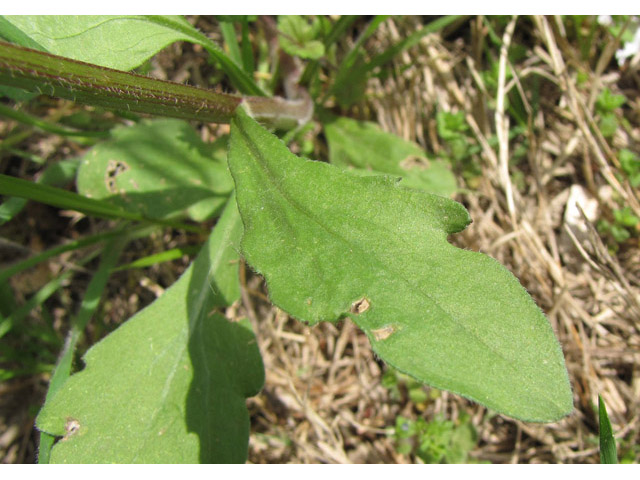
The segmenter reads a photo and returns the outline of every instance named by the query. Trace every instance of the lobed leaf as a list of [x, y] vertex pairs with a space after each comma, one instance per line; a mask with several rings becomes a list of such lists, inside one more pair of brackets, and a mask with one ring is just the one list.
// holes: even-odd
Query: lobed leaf
[[37, 419], [37, 427], [42, 431], [62, 437], [51, 450], [52, 463], [208, 463], [245, 462], [247, 454], [249, 427], [245, 398], [258, 392], [264, 382], [264, 372], [255, 339], [248, 322], [232, 323], [212, 309], [227, 305], [239, 296], [236, 244], [242, 228], [233, 197], [209, 240], [189, 269], [158, 299], [90, 349], [85, 356], [86, 368], [71, 377], [43, 408]]
[[470, 221], [468, 213], [459, 203], [417, 190], [404, 188], [387, 176], [360, 176], [324, 163], [302, 160], [291, 153], [283, 143], [239, 109], [231, 125], [229, 164], [236, 186], [237, 200], [244, 227], [242, 251], [249, 264], [266, 279], [272, 301], [293, 316], [311, 324], [349, 317], [366, 333], [375, 352], [390, 365], [430, 385], [455, 392], [515, 418], [532, 421], [556, 421], [572, 411], [572, 395], [562, 352], [547, 319], [515, 277], [495, 260], [485, 255], [457, 248], [447, 242], [447, 235], [463, 230]]

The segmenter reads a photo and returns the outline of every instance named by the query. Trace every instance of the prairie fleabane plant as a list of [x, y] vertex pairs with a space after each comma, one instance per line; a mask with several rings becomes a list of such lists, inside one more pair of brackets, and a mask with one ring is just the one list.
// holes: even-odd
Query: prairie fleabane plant
[[[43, 434], [40, 453], [41, 462], [240, 462], [246, 460], [249, 423], [244, 398], [258, 393], [264, 381], [263, 365], [249, 322], [230, 323], [222, 313], [240, 297], [239, 258], [265, 278], [271, 301], [293, 317], [311, 325], [350, 318], [367, 335], [376, 354], [394, 368], [432, 386], [452, 391], [514, 418], [537, 422], [557, 421], [572, 411], [572, 396], [562, 352], [547, 319], [515, 277], [490, 256], [453, 247], [446, 239], [472, 222], [464, 206], [450, 199], [457, 185], [445, 163], [429, 159], [418, 146], [382, 131], [378, 126], [338, 116], [326, 110], [322, 100], [333, 94], [343, 106], [349, 103], [348, 81], [366, 79], [373, 69], [449, 19], [442, 19], [365, 65], [356, 52], [345, 61], [328, 88], [323, 90], [312, 83], [317, 63], [354, 19], [348, 17], [295, 28], [303, 19], [290, 19], [268, 28], [285, 30], [286, 40], [281, 69], [288, 99], [266, 96], [270, 86], [254, 82], [252, 51], [243, 44], [229, 49], [229, 56], [181, 17], [6, 17], [0, 20], [0, 35], [14, 43], [0, 43], [0, 84], [134, 114], [141, 113], [174, 118], [141, 120], [111, 129], [107, 139], [94, 145], [77, 164], [76, 193], [0, 175], [0, 193], [120, 221], [120, 230], [107, 240], [95, 284], [87, 293], [85, 313], [78, 320], [53, 375], [48, 397], [36, 421]], [[93, 313], [109, 273], [117, 266], [118, 254], [134, 236], [126, 226], [188, 228], [213, 217], [218, 221], [191, 267], [157, 300], [92, 347], [84, 356], [85, 368], [69, 376], [76, 340]], [[202, 45], [242, 96], [223, 94], [128, 73], [169, 43], [180, 40]], [[329, 163], [301, 158], [292, 153], [275, 132], [307, 123], [314, 112], [327, 138]], [[211, 144], [202, 141], [187, 121], [230, 123], [230, 134]], [[309, 60], [304, 71], [291, 68], [289, 53]], [[363, 34], [363, 39], [383, 20], [381, 16]], [[310, 80], [310, 94], [300, 85], [300, 79]], [[13, 267], [11, 274], [28, 267], [24, 262]], [[236, 19], [244, 33], [248, 19]], [[235, 38], [226, 26], [225, 39]]]

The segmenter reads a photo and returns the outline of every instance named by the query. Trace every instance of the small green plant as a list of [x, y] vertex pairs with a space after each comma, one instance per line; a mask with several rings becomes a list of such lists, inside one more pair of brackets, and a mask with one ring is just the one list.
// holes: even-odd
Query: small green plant
[[636, 154], [627, 149], [622, 149], [619, 153], [619, 160], [622, 168], [632, 187], [636, 188], [636, 187], [640, 186], [640, 157]]
[[[317, 62], [354, 20], [279, 19], [286, 54], [311, 59], [290, 98], [271, 97], [268, 86], [255, 81], [247, 33], [248, 17], [220, 19], [242, 32], [242, 41], [228, 54], [183, 18], [165, 16], [70, 17], [0, 17], [0, 35], [14, 43], [0, 43], [0, 84], [120, 111], [130, 122], [109, 129], [107, 139], [87, 151], [76, 165], [75, 192], [0, 174], [0, 192], [9, 203], [15, 196], [116, 221], [114, 230], [44, 252], [2, 272], [2, 281], [42, 260], [69, 250], [101, 243], [100, 259], [53, 375], [47, 398], [36, 423], [41, 432], [40, 462], [241, 462], [246, 460], [249, 429], [245, 398], [259, 392], [265, 373], [249, 322], [230, 323], [221, 312], [240, 298], [239, 257], [265, 278], [271, 301], [295, 318], [311, 325], [349, 318], [366, 333], [376, 354], [390, 365], [421, 382], [465, 396], [499, 412], [527, 421], [553, 422], [572, 412], [572, 395], [562, 352], [547, 319], [517, 279], [504, 267], [486, 255], [454, 247], [446, 238], [464, 229], [472, 219], [462, 205], [448, 198], [455, 192], [455, 180], [445, 164], [429, 158], [418, 146], [388, 134], [375, 126], [324, 112], [327, 94], [346, 106], [349, 80], [366, 78], [389, 58], [453, 19], [438, 20], [367, 62], [356, 47], [343, 62], [329, 85], [305, 95], [304, 87], [316, 85]], [[94, 315], [109, 274], [117, 269], [120, 253], [133, 238], [164, 226], [202, 233], [201, 222], [216, 219], [215, 226], [189, 268], [162, 296], [85, 352], [85, 368], [72, 375], [73, 356], [84, 328]], [[128, 73], [168, 44], [181, 40], [200, 45], [241, 95], [228, 95]], [[418, 452], [427, 461], [462, 461], [469, 449], [470, 428], [437, 421], [416, 427], [420, 434]], [[328, 163], [300, 158], [292, 153], [278, 135], [313, 120], [314, 111], [327, 139]], [[202, 142], [188, 121], [230, 123], [230, 133], [211, 144]], [[455, 116], [442, 121], [455, 140], [464, 128]], [[359, 46], [385, 18], [376, 16], [358, 39]], [[278, 64], [285, 83], [295, 83], [297, 73]], [[233, 43], [233, 30], [224, 26], [226, 43]], [[5, 218], [9, 221], [21, 207], [15, 204]], [[174, 119], [142, 119], [140, 113]], [[458, 441], [466, 446], [457, 454], [452, 445]], [[20, 322], [12, 312], [9, 330]]]
[[429, 394], [425, 389], [424, 384], [407, 375], [405, 375], [389, 367], [383, 375], [381, 384], [389, 390], [390, 396], [394, 401], [400, 401], [403, 396], [403, 390], [406, 390], [408, 399], [415, 405], [418, 410], [424, 410], [428, 400], [435, 398], [439, 395], [438, 389], [430, 389]]
[[477, 434], [470, 422], [469, 416], [463, 416], [456, 422], [439, 419], [428, 421], [420, 417], [414, 420], [400, 416], [396, 418], [396, 424], [392, 435], [396, 443], [397, 452], [406, 455], [413, 454], [425, 463], [433, 464], [444, 463], [474, 463], [468, 454], [477, 444]]
[[611, 244], [615, 247], [632, 237], [632, 235], [637, 235], [640, 219], [634, 214], [629, 206], [613, 211], [613, 221], [611, 222], [605, 219], [599, 220], [597, 226], [598, 230], [605, 235], [609, 236], [615, 242]]
[[626, 99], [623, 95], [617, 94], [613, 94], [608, 88], [604, 88], [596, 100], [596, 111], [600, 114], [600, 119], [598, 125], [602, 135], [606, 138], [612, 137], [619, 127], [620, 123], [617, 115], [614, 111], [626, 103]]

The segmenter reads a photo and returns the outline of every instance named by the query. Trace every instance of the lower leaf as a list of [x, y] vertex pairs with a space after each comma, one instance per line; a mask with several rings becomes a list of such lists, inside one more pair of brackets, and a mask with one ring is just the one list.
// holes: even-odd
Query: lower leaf
[[[232, 323], [213, 309], [233, 301], [238, 296], [237, 255], [234, 247], [242, 229], [233, 197], [210, 238], [192, 265], [161, 297], [90, 349], [85, 356], [86, 368], [69, 379], [58, 393], [44, 406], [37, 419], [39, 430], [62, 437], [52, 449], [51, 463], [211, 463], [244, 462], [247, 456], [249, 424], [245, 398], [258, 392], [264, 382], [264, 371], [254, 335], [248, 322]], [[235, 271], [235, 285], [229, 283]]]

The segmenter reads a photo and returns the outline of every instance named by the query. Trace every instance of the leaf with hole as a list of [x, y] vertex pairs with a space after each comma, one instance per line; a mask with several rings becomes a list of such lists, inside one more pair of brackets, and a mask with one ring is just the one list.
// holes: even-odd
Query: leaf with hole
[[226, 141], [225, 137], [212, 144], [205, 144], [187, 122], [173, 119], [157, 119], [113, 130], [112, 139], [97, 145], [85, 155], [81, 162], [77, 178], [77, 187], [80, 194], [97, 199], [107, 200], [130, 211], [139, 213], [151, 218], [161, 218], [174, 217], [185, 214], [198, 222], [220, 212], [234, 186], [226, 165]]
[[[349, 316], [367, 335], [374, 350], [385, 362], [427, 384], [455, 392], [510, 416], [531, 421], [555, 421], [572, 411], [572, 395], [562, 352], [547, 319], [515, 277], [495, 260], [479, 253], [457, 248], [447, 242], [447, 236], [465, 229], [471, 219], [462, 205], [446, 198], [403, 187], [388, 176], [359, 176], [328, 164], [301, 159], [292, 154], [279, 139], [265, 130], [241, 110], [232, 121], [229, 163], [236, 186], [238, 207], [244, 224], [242, 251], [248, 263], [266, 279], [272, 302], [296, 318], [314, 324], [320, 321], [335, 322]], [[363, 297], [368, 302], [366, 310], [352, 307], [363, 304]]]
[[159, 298], [89, 350], [84, 357], [86, 368], [71, 377], [43, 408], [36, 421], [40, 430], [62, 437], [53, 448], [50, 459], [54, 463], [219, 463], [246, 461], [250, 421], [244, 399], [259, 392], [264, 380], [264, 371], [254, 335], [248, 322], [232, 323], [214, 310], [226, 306], [239, 297], [236, 243], [243, 229], [233, 197], [207, 243], [189, 269]]

